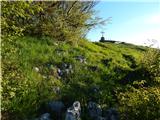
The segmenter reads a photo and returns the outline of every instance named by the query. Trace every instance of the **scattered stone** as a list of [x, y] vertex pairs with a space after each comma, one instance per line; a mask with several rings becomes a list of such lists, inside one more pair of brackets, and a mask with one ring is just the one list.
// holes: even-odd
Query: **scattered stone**
[[63, 73], [61, 69], [59, 67], [57, 70], [58, 75], [61, 76], [63, 75]]
[[64, 63], [61, 65], [65, 68], [69, 67], [68, 66], [66, 63]]
[[47, 79], [47, 76], [43, 75], [42, 77], [45, 79]]
[[59, 101], [51, 101], [53, 102], [49, 102], [48, 105], [51, 111], [55, 112], [60, 113], [65, 106], [64, 106], [63, 102]]
[[66, 74], [69, 74], [70, 72], [70, 70], [69, 69], [65, 69]]
[[61, 93], [60, 87], [54, 86], [53, 89], [54, 93], [59, 94]]
[[75, 59], [80, 61], [82, 63], [87, 63], [86, 60], [87, 59], [83, 56], [79, 56], [81, 55], [77, 56], [76, 55]]
[[52, 114], [54, 114], [54, 116], [57, 120], [61, 120], [63, 111], [65, 107], [66, 106], [62, 103], [64, 102], [58, 101], [51, 101], [53, 102], [49, 102], [48, 105], [49, 112]]
[[72, 69], [73, 68], [71, 64], [69, 65], [69, 69]]
[[117, 109], [111, 108], [107, 110], [104, 116], [106, 119], [107, 120], [119, 120], [119, 113], [115, 110]]
[[34, 70], [37, 72], [39, 72], [39, 68], [38, 67], [34, 67]]
[[92, 89], [93, 93], [98, 93], [100, 90], [99, 86], [94, 86]]
[[62, 69], [72, 69], [72, 65], [71, 64], [63, 63], [62, 64]]
[[63, 52], [66, 52], [62, 49], [57, 49], [59, 48], [55, 49], [55, 50], [58, 55], [62, 55], [66, 53]]
[[60, 68], [57, 69], [58, 76], [60, 77], [64, 77], [69, 74], [72, 73], [73, 73], [72, 66], [71, 64], [63, 63], [62, 64], [60, 67]]
[[94, 120], [106, 120], [106, 118], [99, 116]]
[[78, 101], [74, 102], [72, 107], [68, 108], [67, 111], [66, 115], [65, 120], [80, 120], [80, 116], [81, 108], [80, 103], [81, 102]]
[[54, 43], [55, 46], [58, 46], [58, 43]]
[[102, 116], [102, 111], [100, 105], [99, 105], [94, 102], [89, 102], [88, 107], [89, 114], [92, 119], [97, 120], [99, 119], [96, 119]]
[[50, 118], [50, 114], [49, 113], [45, 113], [44, 115], [43, 113], [39, 119], [40, 120], [52, 120]]

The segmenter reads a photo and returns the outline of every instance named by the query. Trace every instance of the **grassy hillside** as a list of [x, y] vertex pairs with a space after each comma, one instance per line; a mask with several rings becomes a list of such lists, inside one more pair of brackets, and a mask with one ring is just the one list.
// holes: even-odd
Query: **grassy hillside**
[[[75, 100], [79, 100], [83, 108], [82, 110], [82, 120], [90, 120], [85, 113], [87, 102], [91, 100], [97, 102], [104, 109], [115, 107], [120, 113], [122, 119], [128, 118], [131, 120], [144, 118], [148, 118], [148, 120], [158, 119], [160, 110], [159, 107], [160, 103], [159, 98], [159, 87], [156, 87], [145, 84], [144, 80], [148, 79], [141, 67], [141, 62], [144, 54], [147, 49], [143, 47], [129, 44], [100, 43], [98, 42], [89, 42], [85, 40], [80, 40], [78, 46], [63, 42], [52, 42], [52, 40], [48, 38], [41, 38], [25, 37], [21, 38], [16, 38], [16, 40], [11, 42], [6, 42], [2, 47], [2, 55], [3, 59], [2, 64], [2, 72], [4, 81], [2, 83], [3, 90], [2, 97], [2, 109], [3, 119], [13, 119], [17, 120], [26, 118], [30, 119], [35, 117], [40, 114], [39, 110], [42, 104], [49, 102], [47, 101], [59, 100], [63, 101], [68, 108]], [[148, 93], [153, 93], [152, 102], [148, 96]], [[146, 86], [145, 89], [138, 87], [142, 85]], [[144, 109], [148, 109], [147, 113]], [[154, 110], [153, 114], [150, 113]]]

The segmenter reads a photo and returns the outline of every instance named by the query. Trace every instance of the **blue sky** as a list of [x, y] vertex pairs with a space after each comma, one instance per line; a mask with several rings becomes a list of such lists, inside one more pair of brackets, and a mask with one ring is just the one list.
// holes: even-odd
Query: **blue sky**
[[104, 35], [106, 39], [110, 39], [118, 41], [122, 41], [126, 42], [140, 45], [144, 45], [144, 43], [146, 43], [150, 44], [150, 42], [148, 42], [148, 39], [155, 39], [157, 40], [156, 44], [160, 46], [160, 0], [132, 0], [129, 1], [125, 0], [113, 0], [111, 1], [107, 0], [103, 0], [105, 1], [100, 1], [95, 8], [96, 11], [99, 11], [95, 14], [104, 19], [111, 17], [112, 17], [110, 22], [112, 23], [108, 24], [107, 24], [100, 28], [95, 28], [88, 33], [87, 38], [92, 41], [97, 41], [100, 39], [101, 35], [101, 31], [104, 31], [105, 33]]

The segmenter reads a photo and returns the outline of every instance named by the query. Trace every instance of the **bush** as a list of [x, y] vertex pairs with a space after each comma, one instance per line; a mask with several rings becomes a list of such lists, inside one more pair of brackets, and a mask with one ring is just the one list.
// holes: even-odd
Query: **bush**
[[[143, 73], [140, 74], [142, 74], [141, 78], [138, 78], [130, 83], [131, 84], [127, 85], [126, 90], [123, 89], [123, 93], [121, 89], [119, 92], [117, 90], [117, 96], [119, 103], [119, 111], [121, 112], [121, 116], [122, 120], [124, 119], [135, 120], [143, 119], [146, 120], [158, 120], [160, 117], [160, 89], [159, 85], [160, 81], [160, 51], [157, 49], [155, 49], [149, 48], [147, 52], [145, 52], [143, 58], [141, 62], [141, 65], [139, 70]], [[141, 80], [139, 80], [143, 78], [142, 77], [145, 79]]]
[[138, 120], [142, 119], [147, 120], [158, 120], [160, 117], [160, 88], [154, 87], [152, 88], [144, 88], [138, 89], [132, 88], [128, 91], [123, 93], [120, 93], [116, 96], [118, 96], [120, 106], [119, 107], [119, 111], [121, 112], [121, 116], [122, 120], [127, 120], [125, 119], [134, 120]]
[[149, 74], [150, 79], [149, 83], [150, 82], [154, 83], [153, 82], [157, 83], [155, 84], [160, 83], [160, 73], [159, 75], [160, 71], [160, 50], [158, 49], [152, 49], [150, 48], [144, 55], [144, 56], [142, 60], [142, 66], [145, 71]]

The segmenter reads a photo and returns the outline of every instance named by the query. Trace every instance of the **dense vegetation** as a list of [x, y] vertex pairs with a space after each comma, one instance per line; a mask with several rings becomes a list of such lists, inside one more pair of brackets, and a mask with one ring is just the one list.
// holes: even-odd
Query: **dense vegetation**
[[[83, 108], [82, 111], [82, 120], [90, 119], [86, 113], [86, 106], [88, 101], [92, 100], [100, 104], [103, 109], [114, 107], [119, 111], [121, 119], [124, 120], [128, 119], [131, 120], [159, 120], [160, 118], [160, 65], [160, 54], [159, 50], [128, 44], [100, 43], [98, 42], [92, 43], [83, 38], [87, 30], [100, 22], [95, 19], [93, 20], [91, 16], [92, 12], [93, 12], [91, 8], [96, 4], [93, 2], [76, 2], [2, 2], [2, 14], [1, 18], [2, 32], [2, 74], [3, 80], [1, 84], [2, 86], [2, 100], [1, 104], [2, 118], [4, 120], [17, 120], [32, 119], [40, 114], [39, 110], [41, 106], [49, 101], [60, 100], [64, 102], [66, 106], [70, 106], [75, 100], [79, 100]], [[75, 41], [78, 42], [78, 46], [71, 44]], [[69, 11], [67, 16], [65, 16], [66, 9]], [[56, 71], [61, 70], [61, 75]], [[48, 21], [47, 17], [51, 17], [50, 21]], [[79, 14], [79, 10], [83, 10]], [[81, 17], [84, 19], [76, 19]], [[70, 24], [74, 22], [74, 26]], [[74, 27], [75, 23], [77, 26]]]
[[94, 1], [79, 2], [81, 1], [69, 1], [71, 2], [63, 1], [51, 1], [47, 2], [37, 1], [31, 2], [27, 1], [18, 1], [16, 2], [12, 1], [8, 2], [8, 1], [4, 2], [3, 0], [2, 5], [2, 34], [5, 35], [22, 35], [20, 34], [28, 35], [32, 35], [40, 37], [43, 36], [48, 36], [54, 38], [54, 40], [62, 41], [66, 41], [77, 42], [80, 38], [85, 36], [88, 30], [97, 25], [105, 22], [100, 19], [100, 18], [94, 16], [94, 14], [93, 7], [98, 3]]

